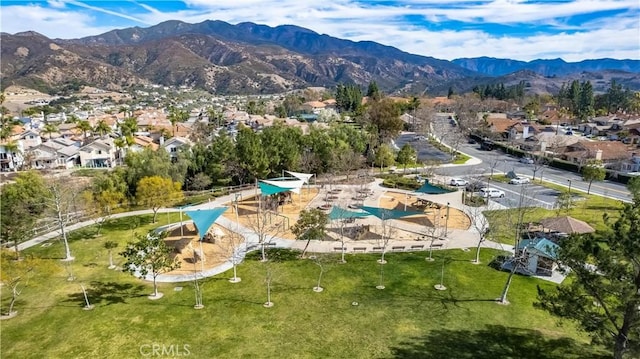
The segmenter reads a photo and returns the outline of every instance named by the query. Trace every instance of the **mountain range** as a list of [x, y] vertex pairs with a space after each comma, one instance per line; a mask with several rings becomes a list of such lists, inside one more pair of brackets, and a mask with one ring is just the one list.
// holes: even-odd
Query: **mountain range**
[[339, 83], [354, 83], [365, 86], [373, 80], [387, 93], [443, 94], [451, 87], [457, 92], [467, 91], [475, 85], [502, 82], [506, 85], [526, 81], [530, 92], [554, 92], [562, 83], [577, 79], [593, 79], [595, 91], [604, 90], [613, 79], [634, 90], [640, 89], [640, 60], [605, 59], [568, 63], [561, 60], [537, 60], [529, 62], [482, 57], [449, 61], [407, 53], [396, 48], [369, 41], [354, 42], [317, 33], [301, 27], [286, 25], [271, 27], [247, 22], [234, 25], [221, 21], [209, 20], [195, 24], [172, 20], [145, 28], [135, 27], [110, 31], [104, 34], [77, 39], [50, 39], [33, 31], [14, 34], [1, 33], [1, 79], [3, 88], [15, 84], [51, 92], [71, 82], [116, 89], [136, 84], [192, 85], [218, 93], [274, 93], [310, 86], [332, 87]]

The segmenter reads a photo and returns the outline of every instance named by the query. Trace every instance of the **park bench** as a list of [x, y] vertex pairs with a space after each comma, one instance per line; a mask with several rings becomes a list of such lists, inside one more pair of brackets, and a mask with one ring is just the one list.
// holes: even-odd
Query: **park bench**
[[367, 248], [365, 247], [354, 247], [353, 250], [354, 253], [365, 253]]
[[410, 248], [410, 250], [420, 250], [424, 249], [424, 245], [412, 245]]
[[337, 252], [341, 252], [342, 251], [342, 247], [333, 247], [333, 250]]
[[393, 246], [392, 249], [392, 251], [397, 252], [395, 251], [401, 252], [399, 251], [403, 251], [405, 250], [405, 246]]
[[374, 252], [381, 252], [383, 251], [383, 247], [373, 247], [372, 250]]

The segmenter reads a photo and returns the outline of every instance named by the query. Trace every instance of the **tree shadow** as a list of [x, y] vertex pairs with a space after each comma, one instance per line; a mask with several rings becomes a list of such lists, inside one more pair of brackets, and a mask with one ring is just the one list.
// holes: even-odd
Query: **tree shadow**
[[529, 359], [574, 359], [594, 358], [603, 359], [611, 356], [597, 347], [581, 343], [569, 338], [548, 338], [538, 331], [534, 330], [496, 325], [491, 325], [479, 330], [453, 330], [445, 329], [432, 331], [425, 336], [411, 339], [391, 348], [392, 354], [389, 358], [404, 359], [439, 359], [443, 358], [458, 359], [504, 359], [508, 358]]
[[139, 216], [133, 216], [118, 218], [114, 218], [110, 219], [103, 224], [102, 230], [110, 231], [114, 231], [135, 230], [139, 227], [147, 225], [152, 222], [152, 215], [143, 215]]
[[[143, 291], [147, 290], [145, 286], [139, 284], [108, 282], [92, 281], [89, 286], [85, 288], [90, 304], [97, 305], [101, 305], [124, 304], [128, 298], [142, 297], [149, 294]], [[69, 294], [66, 302], [74, 302], [83, 307], [85, 304], [85, 297], [80, 287], [77, 292]]]

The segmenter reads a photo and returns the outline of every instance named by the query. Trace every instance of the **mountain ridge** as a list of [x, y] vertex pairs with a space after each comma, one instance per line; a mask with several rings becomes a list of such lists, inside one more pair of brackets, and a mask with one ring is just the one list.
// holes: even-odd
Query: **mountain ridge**
[[[507, 74], [505, 69], [523, 70], [532, 67], [549, 71], [553, 62], [564, 71], [575, 66], [561, 60], [545, 60], [526, 62], [516, 60], [488, 58], [445, 60], [405, 52], [394, 47], [370, 41], [354, 41], [336, 38], [294, 25], [282, 25], [274, 27], [247, 22], [234, 25], [218, 20], [206, 20], [195, 25], [177, 20], [170, 20], [148, 27], [134, 27], [112, 30], [102, 34], [76, 39], [51, 39], [32, 31], [10, 34], [2, 33], [1, 70], [3, 87], [15, 84], [54, 88], [67, 79], [89, 84], [115, 88], [144, 83], [197, 86], [217, 93], [275, 93], [308, 86], [334, 86], [339, 83], [354, 83], [363, 86], [374, 80], [387, 93], [446, 93], [448, 87], [453, 86], [459, 91], [469, 90], [474, 84], [498, 81]], [[640, 61], [605, 59], [604, 61], [590, 60], [583, 65], [598, 69], [608, 66], [618, 71], [618, 67], [640, 71]], [[640, 88], [640, 82], [634, 74], [611, 74], [612, 78], [621, 77], [635, 88]], [[540, 88], [554, 88], [560, 79], [549, 79], [555, 85]], [[544, 79], [535, 78], [535, 83], [542, 83]]]

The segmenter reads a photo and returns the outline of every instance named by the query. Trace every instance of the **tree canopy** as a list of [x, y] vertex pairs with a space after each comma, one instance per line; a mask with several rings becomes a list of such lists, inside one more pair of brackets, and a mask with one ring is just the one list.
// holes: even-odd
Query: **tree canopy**
[[561, 241], [558, 256], [558, 262], [570, 270], [570, 277], [555, 290], [538, 289], [540, 301], [537, 305], [555, 315], [577, 322], [580, 327], [591, 335], [595, 342], [610, 347], [616, 359], [638, 357], [640, 352], [640, 196], [634, 191], [634, 202], [624, 206], [619, 219], [612, 223], [607, 220], [608, 229], [593, 234], [575, 235]]

